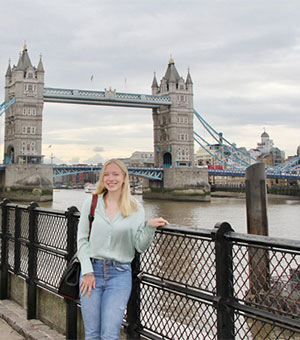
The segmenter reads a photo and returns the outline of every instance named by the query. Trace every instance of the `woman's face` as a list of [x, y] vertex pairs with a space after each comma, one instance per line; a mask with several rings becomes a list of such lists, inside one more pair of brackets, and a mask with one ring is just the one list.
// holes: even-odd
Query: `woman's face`
[[107, 165], [104, 171], [103, 180], [104, 186], [108, 191], [109, 192], [121, 192], [125, 177], [122, 171], [119, 166], [114, 163], [109, 163], [111, 164]]

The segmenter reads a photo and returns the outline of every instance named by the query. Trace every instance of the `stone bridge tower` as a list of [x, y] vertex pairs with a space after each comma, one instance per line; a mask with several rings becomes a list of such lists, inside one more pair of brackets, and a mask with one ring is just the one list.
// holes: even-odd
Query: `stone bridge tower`
[[170, 96], [172, 102], [172, 106], [162, 106], [158, 109], [153, 109], [154, 139], [155, 167], [179, 167], [181, 166], [190, 167], [194, 165], [194, 149], [193, 126], [194, 107], [193, 102], [193, 85], [189, 70], [185, 81], [179, 74], [175, 66], [174, 60], [171, 57], [167, 69], [159, 87], [155, 74], [152, 84], [152, 95], [166, 95]]
[[5, 77], [5, 102], [9, 102], [12, 98], [16, 98], [15, 103], [9, 107], [5, 114], [4, 157], [4, 162], [6, 165], [5, 174], [0, 178], [3, 190], [2, 196], [9, 198], [18, 198], [18, 200], [33, 200], [38, 201], [52, 199], [53, 168], [43, 164], [42, 147], [42, 118], [44, 98], [43, 99], [44, 79], [44, 69], [41, 57], [37, 67], [33, 66], [28, 54], [27, 46], [25, 44], [23, 50], [20, 54], [17, 66], [11, 67], [10, 62]]
[[4, 155], [4, 164], [14, 163], [23, 164], [42, 163], [42, 122], [43, 100], [44, 76], [44, 70], [41, 58], [37, 68], [32, 66], [28, 53], [26, 45], [25, 44], [23, 51], [20, 55], [17, 66], [12, 66], [9, 63], [5, 78], [5, 101], [7, 102], [16, 96], [16, 102], [6, 111], [5, 118]]
[[198, 168], [194, 167], [194, 143], [193, 120], [194, 115], [193, 94], [193, 84], [189, 70], [185, 81], [179, 74], [175, 66], [174, 60], [171, 58], [169, 62], [167, 70], [159, 86], [155, 74], [152, 84], [152, 94], [162, 96], [166, 95], [170, 96], [172, 104], [170, 106], [164, 105], [157, 109], [153, 109], [154, 139], [154, 144], [155, 166], [164, 168], [162, 182], [145, 180], [143, 186], [143, 197], [147, 198], [190, 201], [210, 201], [210, 187], [208, 183], [208, 172], [207, 168]]

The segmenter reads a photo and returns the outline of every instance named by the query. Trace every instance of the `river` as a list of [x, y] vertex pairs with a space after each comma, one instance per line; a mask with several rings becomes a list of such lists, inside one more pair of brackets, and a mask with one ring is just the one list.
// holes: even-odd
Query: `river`
[[[143, 200], [141, 195], [134, 196], [143, 203], [145, 209], [146, 219], [156, 216], [163, 216], [172, 224], [208, 229], [212, 229], [217, 222], [228, 222], [236, 232], [247, 233], [246, 216], [246, 204], [245, 199], [237, 198], [212, 198], [211, 202], [179, 202], [159, 200]], [[300, 200], [274, 199], [268, 199], [268, 214], [269, 236], [300, 240]], [[65, 210], [71, 206], [76, 206], [80, 211], [84, 199], [89, 195], [82, 190], [75, 190], [55, 190], [53, 202], [43, 203], [42, 206], [59, 210]]]

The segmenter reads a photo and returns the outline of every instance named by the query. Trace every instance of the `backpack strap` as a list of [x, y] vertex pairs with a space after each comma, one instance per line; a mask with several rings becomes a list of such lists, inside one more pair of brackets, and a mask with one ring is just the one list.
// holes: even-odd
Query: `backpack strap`
[[90, 213], [88, 217], [89, 219], [89, 234], [91, 233], [92, 223], [94, 221], [94, 217], [95, 209], [97, 204], [98, 198], [98, 194], [93, 194], [92, 197], [92, 201], [90, 211]]

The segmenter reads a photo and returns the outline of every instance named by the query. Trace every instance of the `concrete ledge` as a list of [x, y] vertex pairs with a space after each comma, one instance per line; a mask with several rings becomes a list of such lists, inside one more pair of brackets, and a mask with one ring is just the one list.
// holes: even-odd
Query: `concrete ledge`
[[210, 192], [207, 192], [201, 189], [182, 189], [178, 188], [171, 190], [173, 189], [167, 189], [161, 188], [163, 189], [151, 188], [146, 188], [144, 189], [143, 190], [143, 198], [146, 199], [159, 199], [163, 200], [184, 201], [188, 201], [209, 202], [211, 199]]
[[35, 319], [31, 320], [26, 320], [26, 310], [21, 307], [16, 303], [10, 300], [0, 300], [0, 317], [6, 321], [12, 328], [27, 339], [32, 340], [65, 340], [65, 336], [52, 329], [44, 324], [40, 321]]

